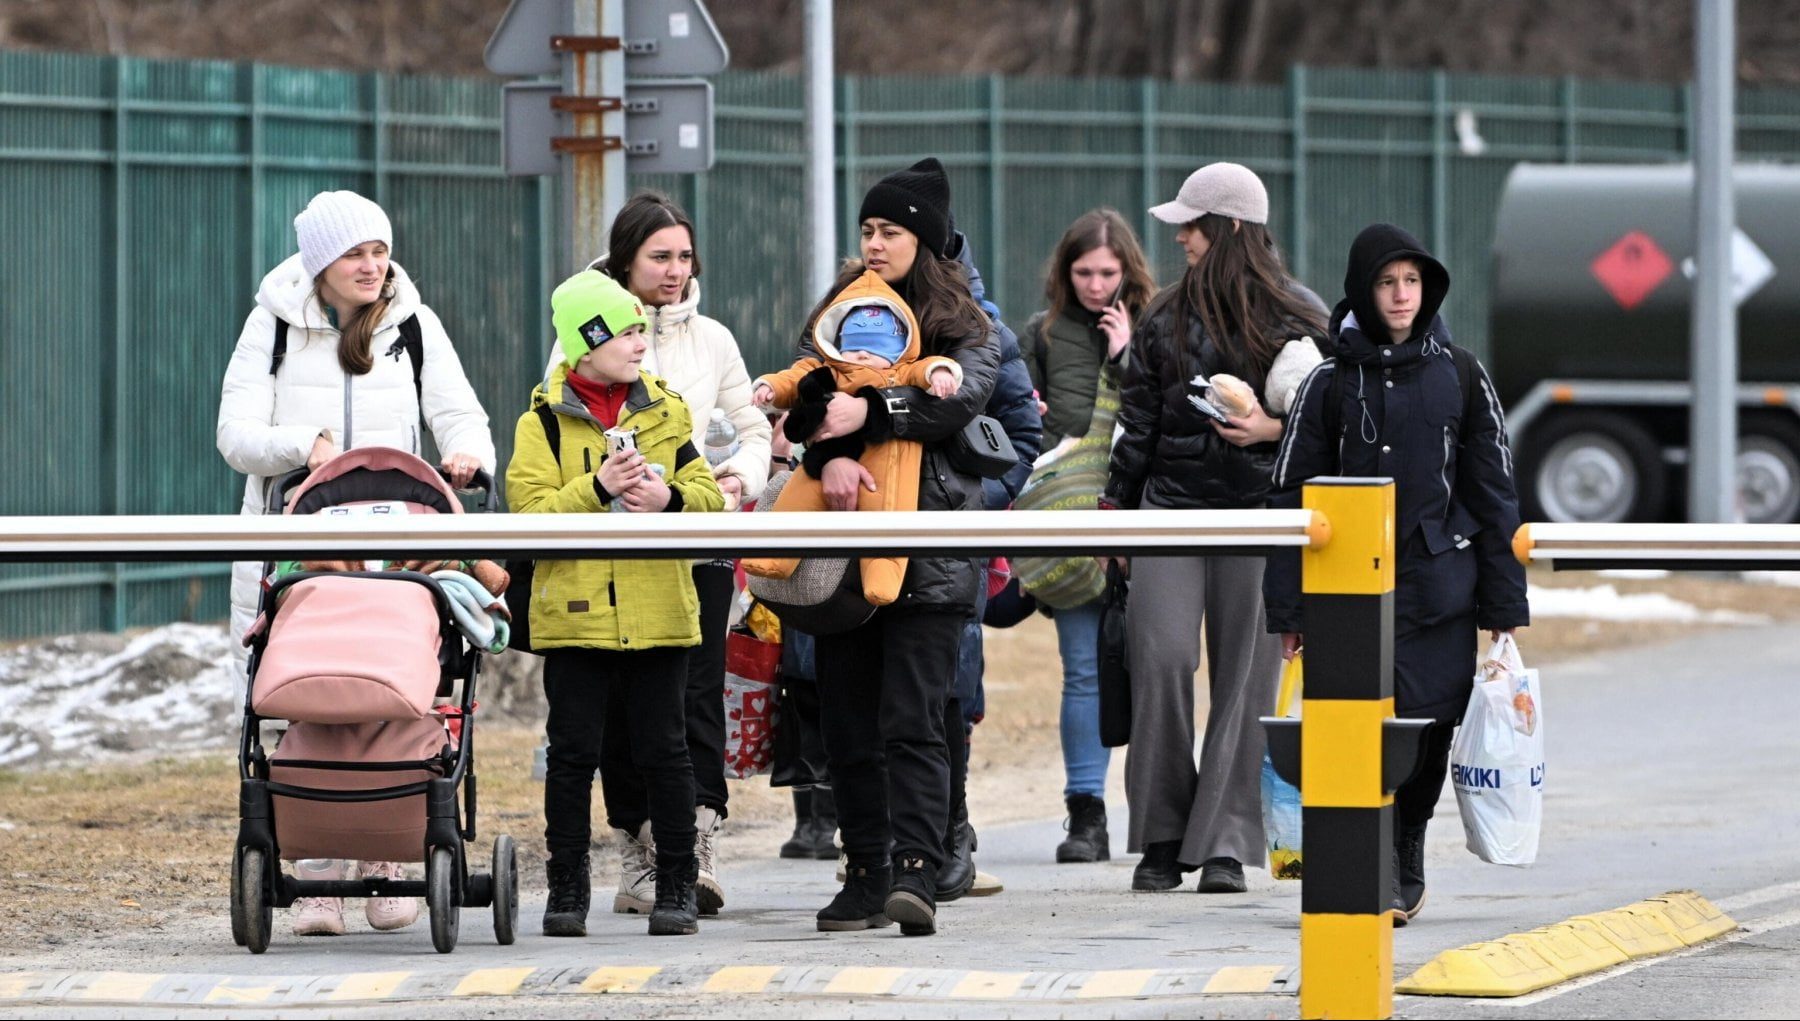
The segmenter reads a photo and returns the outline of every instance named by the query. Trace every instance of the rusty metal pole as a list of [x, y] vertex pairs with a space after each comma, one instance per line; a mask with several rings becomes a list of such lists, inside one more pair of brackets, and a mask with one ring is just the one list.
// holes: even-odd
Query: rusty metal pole
[[[609, 225], [625, 198], [625, 156], [622, 145], [625, 115], [616, 103], [588, 104], [570, 110], [572, 136], [582, 144], [566, 148], [561, 174], [563, 216], [561, 226], [561, 272], [573, 274], [604, 253]], [[623, 33], [622, 0], [571, 0], [569, 32], [576, 44], [567, 47], [564, 65], [563, 95], [578, 100], [620, 99], [624, 91], [624, 56], [620, 47], [595, 47], [578, 41], [602, 38], [619, 39]]]

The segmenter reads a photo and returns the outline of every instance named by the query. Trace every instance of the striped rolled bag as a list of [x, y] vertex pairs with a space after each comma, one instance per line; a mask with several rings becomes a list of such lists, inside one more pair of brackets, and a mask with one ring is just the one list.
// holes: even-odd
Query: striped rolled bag
[[[1071, 445], [1059, 446], [1047, 459], [1040, 459], [1012, 507], [1021, 510], [1095, 510], [1106, 483], [1120, 397], [1110, 369], [1101, 375], [1092, 418], [1087, 432]], [[1013, 570], [1025, 592], [1053, 608], [1073, 608], [1097, 601], [1105, 590], [1105, 574], [1092, 556], [1067, 557], [1021, 557], [1012, 559]]]

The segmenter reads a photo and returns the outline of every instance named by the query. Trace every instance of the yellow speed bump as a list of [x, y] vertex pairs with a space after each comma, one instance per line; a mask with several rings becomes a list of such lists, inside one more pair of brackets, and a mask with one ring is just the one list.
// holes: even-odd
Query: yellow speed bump
[[1571, 978], [1623, 963], [1631, 959], [1606, 937], [1592, 921], [1571, 920], [1559, 924], [1542, 927], [1520, 935], [1537, 938], [1535, 944], [1548, 961]]
[[1694, 891], [1677, 891], [1610, 911], [1578, 916], [1561, 923], [1444, 952], [1396, 985], [1395, 992], [1416, 995], [1487, 997], [1514, 997], [1639, 958], [1676, 950], [1736, 930], [1736, 923]]
[[1576, 917], [1594, 922], [1605, 936], [1629, 957], [1634, 959], [1664, 953], [1686, 946], [1668, 925], [1659, 921], [1653, 912], [1633, 910], [1634, 905], [1623, 908]]
[[1527, 943], [1510, 938], [1472, 944], [1442, 953], [1395, 986], [1395, 991], [1403, 994], [1478, 997], [1511, 997], [1525, 994], [1563, 981], [1566, 976]]
[[1738, 927], [1736, 923], [1705, 898], [1693, 890], [1672, 892], [1659, 897], [1647, 899], [1646, 904], [1659, 906], [1659, 916], [1686, 945], [1693, 945], [1735, 931]]

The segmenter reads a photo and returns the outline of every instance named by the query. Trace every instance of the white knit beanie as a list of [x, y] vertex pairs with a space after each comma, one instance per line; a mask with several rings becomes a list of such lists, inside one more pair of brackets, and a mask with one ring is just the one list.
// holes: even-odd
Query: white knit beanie
[[1199, 168], [1186, 179], [1174, 200], [1151, 208], [1148, 212], [1165, 222], [1178, 225], [1189, 223], [1208, 213], [1256, 224], [1267, 224], [1269, 204], [1266, 188], [1258, 176], [1248, 168], [1236, 163], [1216, 162]]
[[327, 266], [352, 248], [369, 241], [379, 241], [392, 248], [392, 229], [388, 215], [374, 202], [352, 191], [332, 191], [318, 193], [293, 221], [307, 278], [315, 278]]

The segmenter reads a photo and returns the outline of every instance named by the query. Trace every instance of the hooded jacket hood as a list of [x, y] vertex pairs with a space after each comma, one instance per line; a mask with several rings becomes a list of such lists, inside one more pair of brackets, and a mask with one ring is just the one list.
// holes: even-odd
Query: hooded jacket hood
[[1378, 312], [1373, 295], [1373, 284], [1384, 267], [1399, 259], [1411, 259], [1419, 264], [1423, 286], [1419, 310], [1413, 321], [1412, 334], [1416, 335], [1432, 326], [1449, 289], [1449, 275], [1445, 267], [1433, 257], [1415, 237], [1400, 227], [1385, 223], [1371, 225], [1360, 232], [1351, 247], [1344, 283], [1345, 296], [1331, 318], [1334, 329], [1350, 312], [1354, 314], [1356, 327], [1376, 344], [1401, 343], [1410, 337], [1391, 337], [1384, 320]]
[[[330, 329], [332, 321], [314, 290], [313, 280], [304, 270], [301, 253], [296, 252], [264, 276], [256, 295], [256, 302], [278, 318], [299, 329]], [[400, 322], [418, 312], [422, 305], [420, 294], [407, 273], [397, 261], [390, 261], [394, 294], [382, 323], [377, 326], [378, 330]]]
[[815, 349], [822, 358], [832, 362], [843, 361], [842, 355], [836, 344], [839, 326], [855, 307], [874, 304], [886, 307], [903, 321], [908, 331], [904, 353], [894, 364], [903, 364], [917, 359], [921, 349], [919, 324], [910, 307], [896, 291], [871, 270], [866, 270], [863, 274], [846, 286], [820, 315], [815, 326], [813, 341]]

